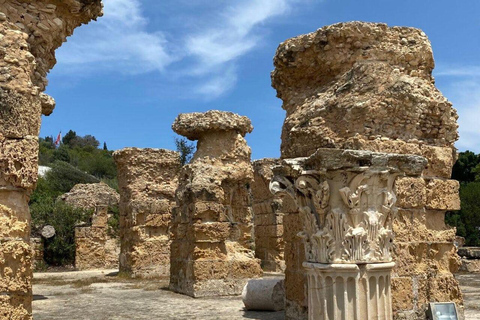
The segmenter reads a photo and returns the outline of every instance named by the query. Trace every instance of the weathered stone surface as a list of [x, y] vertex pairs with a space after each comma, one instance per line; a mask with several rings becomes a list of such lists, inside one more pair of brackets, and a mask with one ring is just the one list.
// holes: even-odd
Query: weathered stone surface
[[261, 260], [262, 269], [266, 271], [281, 272], [285, 271], [284, 252], [283, 229], [283, 213], [279, 212], [280, 200], [275, 198], [269, 190], [269, 183], [273, 176], [272, 167], [280, 163], [280, 159], [261, 159], [253, 162], [254, 172], [254, 180], [251, 186], [251, 190], [253, 199], [254, 224], [255, 246], [255, 256]]
[[113, 213], [108, 210], [119, 206], [119, 194], [113, 189], [104, 183], [98, 183], [94, 184], [77, 184], [68, 192], [59, 197], [60, 200], [75, 207], [94, 211], [91, 219], [86, 226], [77, 227], [75, 230], [75, 239], [76, 249], [75, 266], [77, 270], [104, 269], [117, 268], [119, 264], [120, 242], [118, 238], [110, 235], [108, 222], [109, 218]]
[[253, 223], [251, 205], [250, 188], [253, 178], [253, 170], [250, 161], [251, 152], [243, 136], [252, 129], [249, 119], [229, 112], [211, 111], [202, 114], [196, 113], [178, 116], [172, 127], [177, 133], [186, 135], [189, 139], [198, 139], [197, 148], [191, 163], [184, 166], [179, 173], [179, 184], [176, 194], [176, 206], [173, 212], [172, 226], [173, 240], [171, 248], [170, 288], [175, 291], [195, 297], [223, 295], [238, 295], [249, 278], [258, 277], [261, 273], [259, 261], [255, 259], [252, 247], [252, 229]]
[[68, 193], [63, 194], [60, 198], [66, 203], [72, 205], [76, 207], [88, 209], [93, 209], [97, 206], [109, 206], [113, 207], [118, 206], [119, 202], [120, 196], [117, 192], [106, 184], [101, 182], [102, 183], [84, 184], [78, 184], [73, 187]]
[[458, 249], [458, 254], [462, 257], [469, 259], [480, 259], [480, 247], [462, 247]]
[[418, 29], [402, 27], [392, 27], [382, 24], [351, 22], [328, 26], [309, 34], [290, 39], [280, 45], [274, 58], [275, 70], [272, 74], [272, 84], [277, 90], [278, 95], [284, 102], [283, 107], [287, 112], [282, 135], [282, 158], [293, 158], [313, 153], [319, 147], [347, 148], [343, 144], [350, 138], [369, 139], [380, 136], [407, 141], [420, 140], [432, 145], [447, 146], [457, 139], [456, 113], [450, 104], [434, 86], [431, 75], [434, 65], [431, 47], [426, 35]]
[[144, 277], [168, 276], [170, 269], [170, 226], [172, 209], [175, 205], [175, 190], [178, 184], [178, 172], [180, 168], [180, 158], [177, 152], [161, 149], [149, 149], [127, 148], [114, 152], [114, 158], [117, 166], [120, 195], [120, 236], [121, 242], [120, 269], [135, 276]]
[[5, 185], [31, 190], [35, 187], [37, 181], [38, 163], [38, 138], [33, 136], [28, 136], [23, 139], [5, 139], [0, 134], [0, 185]]
[[404, 208], [411, 208], [424, 207], [426, 200], [426, 186], [424, 178], [420, 178], [404, 177], [396, 180], [395, 185], [395, 192], [397, 197], [398, 205]]
[[[404, 265], [402, 256], [394, 259], [398, 262], [398, 273], [404, 272], [407, 267], [420, 273], [406, 274], [404, 278], [410, 277], [415, 285], [423, 276], [434, 281], [439, 267], [446, 276], [458, 268], [458, 258], [453, 247], [453, 230], [444, 226], [444, 211], [459, 208], [457, 184], [448, 180], [456, 157], [454, 143], [457, 138], [457, 115], [451, 104], [435, 87], [432, 75], [434, 64], [431, 46], [425, 34], [418, 29], [399, 27], [389, 27], [384, 24], [350, 22], [324, 27], [312, 33], [287, 40], [279, 46], [274, 61], [276, 70], [272, 73], [272, 84], [283, 101], [283, 107], [287, 113], [282, 133], [282, 158], [308, 157], [319, 148], [353, 149], [392, 153], [420, 155], [428, 159], [428, 165], [423, 174], [425, 190], [420, 179], [409, 185], [420, 194], [407, 193], [408, 179], [398, 185], [401, 207], [411, 210], [401, 210], [394, 226], [400, 247], [412, 245], [410, 254], [421, 259], [408, 259], [410, 266]], [[289, 261], [290, 255], [285, 252], [286, 268], [287, 319], [298, 319], [298, 310], [303, 310], [304, 302], [288, 292], [306, 282], [300, 277], [295, 284], [288, 281], [289, 269], [298, 270], [297, 261]], [[394, 309], [396, 318], [424, 319], [425, 301], [419, 298], [427, 288], [421, 287], [413, 292], [410, 302], [395, 303], [393, 307], [405, 304], [413, 309], [398, 312]], [[458, 285], [452, 277], [449, 285], [444, 288], [457, 301], [461, 301]], [[293, 239], [285, 228], [285, 239]], [[439, 295], [431, 295], [432, 299], [438, 299]], [[423, 244], [433, 241], [430, 247]], [[287, 216], [291, 213], [283, 209]]]
[[246, 310], [255, 310], [278, 311], [284, 309], [284, 300], [285, 296], [284, 281], [282, 278], [267, 278], [263, 279], [253, 279], [248, 281], [243, 290], [242, 295], [242, 299]]
[[450, 180], [432, 179], [427, 181], [427, 201], [426, 205], [428, 209], [445, 210], [460, 210], [459, 183], [459, 182], [455, 180]]
[[480, 273], [480, 259], [474, 259], [462, 258], [461, 261], [461, 265], [459, 269], [459, 271], [461, 271], [471, 273]]
[[[0, 1], [0, 8], [0, 164], [0, 203], [11, 209], [20, 221], [26, 221], [29, 225], [30, 217], [27, 207], [28, 195], [35, 186], [37, 179], [38, 136], [42, 113], [49, 115], [55, 106], [53, 99], [42, 93], [47, 85], [46, 75], [55, 63], [55, 51], [73, 32], [75, 28], [103, 14], [101, 0], [68, 0], [64, 1], [44, 0], [35, 1], [22, 0], [20, 1]], [[8, 319], [31, 319], [31, 290], [18, 295], [11, 292], [7, 289], [0, 291], [0, 317]], [[2, 276], [10, 273], [9, 260], [13, 259], [18, 262], [20, 269], [24, 263], [31, 269], [30, 249], [0, 260], [0, 272]], [[13, 275], [30, 279], [31, 273]], [[1, 247], [0, 255], [4, 254], [8, 248]], [[25, 247], [29, 244], [28, 235], [25, 235]], [[5, 244], [5, 239], [0, 238], [0, 243]]]
[[177, 118], [172, 126], [172, 128], [176, 133], [184, 136], [191, 140], [199, 140], [200, 137], [206, 133], [214, 133], [219, 134], [222, 132], [232, 131], [244, 136], [248, 133], [251, 133], [253, 129], [250, 119], [231, 112], [227, 112], [215, 110], [211, 110], [204, 113], [199, 112], [180, 114]]

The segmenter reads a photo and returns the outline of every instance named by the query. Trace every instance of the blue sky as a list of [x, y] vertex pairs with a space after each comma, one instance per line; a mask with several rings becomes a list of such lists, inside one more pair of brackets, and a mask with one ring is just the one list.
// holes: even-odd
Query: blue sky
[[480, 151], [480, 0], [451, 1], [441, 0], [325, 0], [321, 1], [305, 0], [104, 0], [105, 15], [97, 21], [76, 30], [74, 35], [57, 52], [57, 65], [50, 73], [47, 91], [58, 103], [52, 116], [43, 117], [41, 136], [64, 134], [71, 128], [80, 135], [91, 134], [111, 149], [118, 149], [131, 146], [174, 149], [172, 123], [179, 113], [216, 109], [236, 112], [251, 119], [255, 129], [247, 138], [252, 150], [254, 159], [279, 156], [281, 127], [285, 115], [275, 91], [270, 84], [270, 73], [273, 68], [272, 59], [279, 43], [289, 38], [314, 31], [323, 26], [335, 23], [356, 20], [386, 23], [391, 26], [412, 26], [424, 30], [432, 42], [436, 64], [434, 74], [438, 88], [453, 102], [459, 114], [460, 138], [456, 145], [459, 150]]

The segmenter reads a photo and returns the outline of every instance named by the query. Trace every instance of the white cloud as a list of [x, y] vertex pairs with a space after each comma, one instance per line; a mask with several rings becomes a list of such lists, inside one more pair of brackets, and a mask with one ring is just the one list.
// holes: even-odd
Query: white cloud
[[465, 66], [463, 67], [456, 67], [440, 68], [436, 71], [435, 72], [435, 76], [440, 76], [438, 77], [446, 76], [467, 77], [480, 77], [480, 67], [476, 66]]
[[448, 90], [448, 96], [458, 111], [459, 117], [458, 121], [459, 125], [459, 132], [460, 138], [456, 145], [459, 150], [470, 150], [479, 153], [480, 151], [480, 131], [479, 127], [480, 115], [480, 81], [476, 81], [471, 79], [464, 79], [464, 80], [453, 83]]
[[208, 78], [207, 83], [199, 85], [197, 92], [218, 97], [232, 88], [237, 80], [237, 74], [235, 70], [235, 64], [237, 59], [257, 47], [262, 39], [262, 33], [257, 31], [257, 27], [271, 18], [286, 13], [292, 0], [247, 0], [226, 8], [221, 13], [217, 26], [209, 27], [187, 38], [185, 46], [187, 55], [194, 57], [196, 63], [189, 71], [190, 76]]
[[140, 0], [104, 0], [104, 16], [88, 26], [78, 29], [75, 33], [75, 40], [66, 44], [58, 50], [59, 69], [64, 72], [82, 72], [106, 70], [130, 74], [136, 74], [154, 71], [161, 71], [174, 60], [167, 50], [167, 42], [163, 33], [159, 32], [147, 32], [148, 20], [142, 15]]
[[[207, 14], [192, 10], [178, 18], [166, 19], [161, 28], [170, 32], [169, 42], [162, 31], [150, 32], [151, 26], [142, 7], [142, 0], [104, 0], [104, 16], [87, 27], [78, 28], [71, 42], [60, 48], [57, 53], [59, 65], [56, 69], [61, 73], [89, 74], [102, 72], [111, 72], [127, 74], [140, 74], [158, 71], [164, 72], [171, 79], [193, 83], [191, 92], [210, 99], [218, 97], [232, 89], [237, 82], [237, 66], [239, 58], [258, 47], [265, 36], [266, 30], [261, 28], [269, 19], [288, 13], [292, 3], [305, 0], [246, 0], [239, 2], [231, 2], [220, 1], [209, 9]], [[164, 3], [166, 9], [182, 10], [182, 2]], [[187, 16], [190, 23], [184, 23]]]

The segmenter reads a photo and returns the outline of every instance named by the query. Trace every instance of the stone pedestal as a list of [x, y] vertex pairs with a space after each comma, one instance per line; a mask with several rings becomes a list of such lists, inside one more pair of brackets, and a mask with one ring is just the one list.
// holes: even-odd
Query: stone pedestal
[[393, 221], [397, 213], [395, 190], [394, 186], [398, 177], [415, 177], [421, 174], [427, 163], [425, 158], [417, 156], [334, 149], [319, 149], [310, 157], [284, 160], [280, 166], [274, 168], [275, 176], [270, 184], [270, 189], [274, 194], [288, 196], [295, 201], [303, 230], [297, 235], [303, 240], [305, 251], [305, 261], [303, 265], [306, 270], [308, 282], [308, 319], [313, 320], [335, 320], [392, 319], [391, 272], [395, 264], [391, 254], [393, 243]]
[[196, 152], [191, 162], [183, 167], [179, 175], [179, 186], [176, 192], [176, 200], [177, 206], [174, 211], [172, 222], [172, 232], [170, 290], [195, 297], [234, 295], [239, 295], [248, 280], [260, 276], [262, 272], [259, 261], [254, 256], [252, 233], [253, 226], [251, 205], [250, 188], [253, 178], [253, 171], [250, 159], [251, 151], [244, 138], [245, 134], [253, 130], [249, 119], [230, 112], [211, 111], [204, 113], [180, 114], [173, 126], [174, 131], [192, 140], [198, 140]]
[[372, 319], [387, 320], [392, 319], [391, 272], [396, 263], [360, 264], [322, 264], [305, 262], [303, 265], [307, 272], [308, 292], [309, 320], [339, 320], [362, 319]]

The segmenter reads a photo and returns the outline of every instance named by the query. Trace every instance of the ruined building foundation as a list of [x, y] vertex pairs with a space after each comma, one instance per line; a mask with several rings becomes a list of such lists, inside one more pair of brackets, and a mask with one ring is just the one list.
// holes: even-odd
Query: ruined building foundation
[[273, 193], [291, 197], [296, 205], [303, 229], [298, 235], [302, 240], [305, 250], [305, 259], [303, 263], [307, 276], [308, 306], [308, 320], [325, 320], [348, 319], [352, 320], [373, 319], [392, 320], [391, 273], [395, 264], [392, 260], [391, 252], [394, 237], [392, 227], [397, 211], [394, 184], [397, 177], [406, 175], [416, 177], [420, 175], [426, 165], [426, 159], [422, 157], [351, 150], [329, 149], [320, 148], [311, 157], [285, 160], [281, 166], [275, 168], [276, 175], [270, 185]]
[[[459, 261], [454, 244], [455, 230], [444, 225], [445, 211], [459, 209], [458, 181], [449, 180], [456, 156], [454, 143], [457, 139], [457, 115], [451, 104], [435, 87], [432, 73], [434, 62], [431, 46], [425, 34], [418, 29], [403, 27], [389, 27], [384, 24], [349, 22], [324, 27], [315, 32], [290, 39], [280, 44], [274, 59], [275, 69], [272, 74], [272, 84], [283, 103], [286, 115], [282, 133], [281, 157], [285, 159], [311, 156], [319, 148], [353, 149], [379, 152], [420, 155], [428, 159], [428, 165], [420, 177], [399, 177], [394, 186], [397, 197], [398, 214], [392, 225], [395, 236], [393, 249], [392, 298], [394, 319], [424, 319], [428, 301], [455, 301], [460, 308], [463, 303], [458, 283], [452, 273], [458, 269]], [[297, 233], [303, 229], [295, 205], [283, 203], [286, 271], [286, 319], [305, 319], [307, 315], [306, 273], [301, 264], [306, 258], [301, 256], [303, 244]]]
[[86, 221], [82, 225], [75, 228], [75, 269], [80, 270], [103, 269], [114, 269], [118, 268], [119, 255], [120, 251], [119, 239], [112, 234], [112, 230], [109, 230], [108, 220], [113, 213], [111, 210], [117, 210], [119, 202], [119, 194], [113, 189], [104, 183], [93, 183], [91, 184], [77, 184], [67, 193], [64, 194], [59, 198], [66, 203], [75, 207], [93, 211], [91, 221]]
[[38, 153], [38, 137], [42, 114], [49, 115], [53, 111], [55, 104], [54, 100], [43, 93], [47, 84], [46, 74], [55, 64], [54, 52], [78, 26], [98, 17], [102, 14], [101, 0], [69, 0], [65, 1], [45, 0], [0, 1], [0, 110], [2, 115], [0, 119], [0, 214], [0, 290], [0, 319], [31, 319], [31, 309], [32, 297], [31, 282], [32, 276], [31, 259], [32, 253], [29, 242], [30, 232], [30, 215], [28, 207], [29, 195], [35, 187], [37, 179]]
[[272, 168], [280, 164], [280, 159], [275, 159], [268, 158], [259, 160], [253, 162], [254, 172], [254, 180], [251, 186], [253, 201], [254, 225], [255, 247], [255, 255], [261, 262], [262, 269], [267, 272], [285, 272], [284, 250], [283, 229], [283, 213], [279, 210], [281, 203], [269, 190], [269, 185], [273, 175]]
[[163, 149], [154, 149], [126, 148], [113, 153], [117, 167], [120, 196], [120, 239], [121, 243], [120, 266], [120, 271], [128, 273], [135, 277], [165, 277], [169, 275], [170, 267], [170, 227], [172, 210], [175, 205], [175, 191], [177, 187], [177, 177], [180, 167], [180, 155], [176, 152]]
[[179, 175], [179, 186], [176, 193], [177, 206], [174, 211], [172, 226], [173, 237], [171, 252], [170, 288], [174, 291], [195, 297], [241, 294], [242, 290], [248, 279], [260, 276], [262, 272], [259, 262], [254, 256], [252, 234], [252, 216], [250, 188], [253, 178], [253, 169], [250, 161], [251, 151], [243, 137], [253, 130], [249, 119], [229, 112], [210, 111], [205, 113], [182, 114], [178, 116], [172, 127], [175, 132], [192, 140], [198, 140], [196, 152], [191, 162], [183, 167]]

